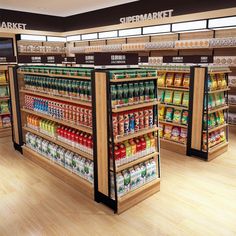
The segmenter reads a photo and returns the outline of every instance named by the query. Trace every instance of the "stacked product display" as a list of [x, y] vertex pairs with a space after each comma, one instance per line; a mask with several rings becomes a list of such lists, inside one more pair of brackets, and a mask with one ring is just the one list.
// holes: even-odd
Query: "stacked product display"
[[25, 136], [26, 138], [26, 145], [27, 147], [45, 157], [58, 164], [72, 172], [78, 175], [84, 179], [89, 181], [89, 182], [93, 183], [94, 179], [93, 174], [94, 173], [93, 168], [93, 161], [87, 159], [77, 154], [65, 149], [62, 147], [46, 140], [36, 135], [29, 132], [27, 132]]
[[0, 135], [1, 137], [10, 135], [11, 131], [11, 122], [10, 105], [10, 101], [9, 84], [8, 71], [7, 67], [3, 66], [0, 66]]
[[204, 105], [203, 127], [202, 146], [202, 150], [210, 153], [215, 149], [224, 145], [228, 145], [228, 95], [229, 88], [228, 87], [228, 76], [229, 70], [225, 69], [223, 72], [220, 68], [214, 67], [208, 67], [208, 87], [205, 92]]
[[158, 99], [160, 103], [158, 114], [159, 116], [159, 133], [161, 141], [161, 147], [166, 148], [170, 148], [169, 144], [178, 146], [174, 147], [181, 153], [186, 153], [187, 136], [188, 118], [189, 95], [190, 77], [189, 66], [188, 68], [179, 66], [180, 67], [164, 67], [158, 68]]
[[[18, 81], [22, 98], [21, 101], [21, 114], [23, 134], [23, 138], [26, 144], [23, 148], [23, 154], [38, 162], [42, 162], [55, 174], [61, 178], [66, 179], [68, 183], [81, 189], [91, 197], [93, 196], [93, 163], [93, 143], [92, 134], [91, 83], [90, 79], [91, 73], [91, 69], [37, 66], [26, 66], [18, 68]], [[54, 162], [60, 165], [53, 165]], [[71, 175], [72, 172], [77, 175]]]
[[[110, 198], [116, 202], [117, 206], [117, 211], [120, 212], [127, 208], [127, 201], [131, 205], [139, 199], [146, 198], [142, 195], [147, 191], [157, 191], [160, 179], [159, 154], [158, 120], [157, 112], [159, 103], [157, 97], [157, 74], [155, 70], [140, 70], [111, 70], [108, 75], [105, 75], [109, 85], [108, 89], [110, 93], [110, 100], [108, 106], [109, 113], [108, 114], [111, 125], [109, 129], [109, 145], [110, 153], [109, 160], [110, 166], [109, 170], [110, 176]], [[147, 192], [147, 195], [151, 194]]]
[[230, 93], [228, 97], [229, 105], [230, 109], [229, 110], [229, 123], [233, 126], [235, 126], [236, 124], [236, 77], [234, 74], [233, 76], [229, 76], [229, 81]]

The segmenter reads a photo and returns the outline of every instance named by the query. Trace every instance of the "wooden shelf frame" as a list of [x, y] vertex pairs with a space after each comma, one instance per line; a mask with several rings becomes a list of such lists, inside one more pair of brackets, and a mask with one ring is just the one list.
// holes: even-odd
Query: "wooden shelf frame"
[[[208, 129], [208, 133], [214, 132], [215, 131], [219, 129], [227, 127], [229, 125], [226, 123], [221, 125], [220, 125], [210, 129]], [[203, 130], [204, 133], [207, 133], [207, 130]]]
[[46, 93], [43, 93], [38, 91], [34, 91], [27, 89], [23, 88], [19, 90], [21, 91], [19, 92], [27, 94], [34, 95], [50, 99], [54, 99], [60, 101], [71, 103], [79, 105], [87, 106], [88, 107], [92, 107], [92, 103], [88, 101], [87, 103], [87, 101], [83, 101], [76, 98], [70, 97], [72, 98], [67, 97], [54, 95]]
[[32, 133], [43, 138], [60, 146], [77, 154], [87, 158], [87, 159], [92, 160], [93, 160], [93, 156], [91, 154], [84, 152], [81, 150], [75, 147], [70, 146], [70, 145], [60, 141], [55, 138], [53, 138], [40, 132], [35, 130], [28, 127], [23, 127], [23, 131], [24, 130], [28, 132]]
[[156, 76], [152, 76], [154, 77], [137, 77], [133, 78], [117, 79], [110, 79], [111, 84], [112, 83], [116, 83], [129, 82], [141, 81], [152, 80], [156, 80], [159, 78]]
[[33, 150], [32, 151], [29, 147], [23, 146], [23, 153], [24, 157], [32, 161], [48, 171], [52, 174], [71, 186], [91, 199], [95, 198], [94, 197], [94, 189], [92, 184], [91, 183], [72, 172], [61, 166], [55, 162], [50, 161], [50, 160], [38, 153]]
[[160, 103], [159, 106], [169, 107], [172, 108], [180, 110], [189, 110], [189, 107], [181, 106], [176, 105], [172, 104]]
[[213, 90], [208, 91], [208, 94], [218, 93], [223, 92], [230, 91], [230, 88], [228, 87], [226, 88], [221, 89]]
[[170, 125], [178, 127], [185, 128], [187, 129], [188, 127], [189, 126], [177, 123], [167, 121], [163, 120], [159, 120], [159, 123], [166, 124], [166, 125]]
[[87, 127], [80, 125], [76, 125], [78, 124], [71, 123], [68, 121], [66, 121], [54, 118], [48, 115], [31, 110], [24, 108], [22, 108], [21, 111], [31, 115], [33, 115], [46, 119], [53, 121], [59, 124], [64, 125], [71, 128], [77, 129], [77, 130], [85, 132], [89, 134], [92, 134], [92, 128]]
[[159, 103], [156, 99], [155, 101], [145, 102], [137, 104], [130, 105], [119, 107], [117, 107], [112, 109], [112, 112], [115, 113], [126, 111], [133, 110], [141, 108], [154, 106], [159, 104]]
[[144, 135], [149, 133], [156, 132], [158, 131], [158, 127], [152, 127], [154, 128], [149, 128], [143, 129], [132, 134], [130, 134], [114, 138], [114, 142], [115, 144], [131, 139]]
[[[153, 152], [155, 153], [152, 153], [143, 157], [141, 157], [135, 160], [125, 164], [121, 165], [117, 167], [116, 168], [116, 172], [121, 172], [123, 170], [127, 169], [136, 165], [140, 163], [142, 163], [153, 158], [157, 157], [160, 154], [157, 152]], [[112, 167], [111, 170], [112, 171], [114, 171]]]
[[[225, 110], [229, 109], [229, 106], [228, 105], [225, 105], [221, 106], [214, 108], [208, 110], [208, 114], [210, 114], [214, 113], [218, 111]], [[207, 113], [206, 109], [204, 112]]]
[[91, 78], [90, 77], [82, 76], [67, 75], [55, 74], [47, 73], [31, 72], [26, 72], [18, 71], [17, 73], [21, 75], [34, 75], [45, 76], [49, 77], [62, 78], [77, 79], [82, 80], [91, 80]]
[[163, 90], [169, 90], [178, 91], [189, 92], [189, 88], [186, 88], [182, 87], [184, 88], [179, 87], [175, 87], [167, 86], [169, 87], [162, 86], [158, 86], [158, 89]]

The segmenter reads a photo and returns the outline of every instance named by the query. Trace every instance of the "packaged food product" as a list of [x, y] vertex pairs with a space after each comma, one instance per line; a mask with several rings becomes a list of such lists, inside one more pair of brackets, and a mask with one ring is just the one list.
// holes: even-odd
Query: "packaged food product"
[[183, 79], [183, 84], [182, 82], [183, 86], [183, 87], [188, 88], [189, 88], [190, 82], [190, 74], [186, 73], [185, 72]]
[[181, 111], [179, 110], [175, 110], [173, 116], [173, 122], [176, 123], [181, 123]]
[[210, 114], [209, 115], [209, 121], [208, 125], [209, 127], [207, 128], [212, 128], [216, 126], [216, 122], [215, 115], [214, 113]]
[[173, 86], [174, 78], [174, 73], [170, 73], [170, 72], [166, 74], [166, 86]]
[[165, 125], [164, 130], [164, 138], [169, 139], [171, 138], [171, 135], [173, 126], [169, 125]]
[[167, 103], [172, 103], [173, 99], [173, 91], [167, 90], [169, 91], [165, 91], [164, 102]]
[[5, 72], [0, 72], [0, 83], [6, 83], [6, 76]]
[[225, 133], [224, 129], [220, 129], [220, 141], [223, 142], [226, 140]]
[[173, 113], [174, 109], [172, 108], [168, 108], [166, 109], [166, 113], [165, 117], [166, 121], [168, 121], [172, 122], [173, 117]]
[[182, 117], [181, 121], [183, 125], [187, 125], [188, 123], [188, 111], [184, 110], [182, 113]]
[[214, 98], [213, 94], [209, 94], [208, 101], [208, 108], [210, 109], [215, 107], [216, 105], [215, 100], [215, 96]]
[[217, 84], [217, 80], [215, 75], [213, 74], [211, 74], [212, 86], [211, 90], [212, 88], [212, 90], [216, 90], [218, 86]]
[[179, 142], [186, 144], [187, 142], [187, 129], [183, 128], [181, 128], [180, 131]]
[[165, 85], [165, 83], [166, 73], [160, 73], [158, 76], [158, 86], [160, 87], [164, 87]]
[[171, 140], [178, 142], [179, 140], [180, 132], [180, 128], [176, 127], [173, 127], [171, 134]]
[[163, 127], [164, 129], [163, 124], [160, 123], [159, 126], [159, 137], [162, 138], [163, 136]]
[[184, 92], [183, 96], [182, 105], [188, 107], [189, 105], [189, 92]]
[[206, 152], [207, 148], [207, 137], [206, 133], [203, 133], [203, 138], [202, 143], [203, 141], [202, 146], [203, 150], [205, 150]]
[[158, 90], [158, 101], [163, 102], [164, 102], [165, 94], [165, 90]]
[[174, 85], [175, 87], [179, 87], [182, 86], [183, 74], [181, 73], [176, 73], [174, 79]]
[[173, 100], [173, 104], [177, 105], [181, 105], [182, 102], [183, 92], [179, 91], [175, 91], [174, 93]]
[[159, 120], [164, 120], [165, 111], [165, 107], [163, 106], [159, 106], [158, 110]]

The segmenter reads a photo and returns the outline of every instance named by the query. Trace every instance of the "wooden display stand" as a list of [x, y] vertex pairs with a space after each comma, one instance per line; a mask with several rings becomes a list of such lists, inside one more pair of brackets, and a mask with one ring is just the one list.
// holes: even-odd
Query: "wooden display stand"
[[[10, 91], [10, 86], [12, 78], [12, 67], [10, 67], [3, 65], [1, 66], [0, 64], [0, 72], [4, 72], [6, 74], [7, 80], [6, 82], [0, 84], [1, 87], [8, 87]], [[12, 128], [11, 126], [9, 127], [1, 127], [0, 130], [0, 138], [5, 137], [10, 137], [12, 134]], [[10, 101], [10, 95], [6, 97], [0, 97], [0, 102], [5, 101]], [[11, 113], [9, 112], [7, 113], [0, 113], [0, 116], [7, 115], [11, 115]]]
[[[211, 75], [224, 74], [228, 83], [228, 73], [231, 71], [227, 70], [209, 71], [208, 72], [208, 68], [192, 67], [191, 70], [191, 78], [193, 85], [190, 90], [190, 108], [191, 112], [189, 118], [188, 142], [187, 147], [187, 155], [192, 156], [196, 156], [208, 161], [210, 161], [228, 150], [228, 124], [227, 117], [224, 124], [218, 125], [215, 127], [208, 127], [208, 122], [206, 124], [206, 131], [203, 127], [204, 114], [207, 121], [209, 120], [209, 115], [218, 112], [225, 111], [227, 112], [229, 107], [227, 103], [217, 107], [209, 109], [208, 100], [210, 94], [222, 93], [223, 91], [224, 96], [228, 96], [229, 87], [222, 89], [218, 89], [210, 91], [208, 89], [208, 76]], [[218, 143], [211, 147], [209, 139], [211, 133], [222, 129], [224, 130], [225, 140]], [[204, 149], [203, 144], [204, 140], [203, 135], [207, 136], [206, 137], [206, 146]], [[228, 100], [226, 97], [226, 103]], [[203, 105], [206, 104], [206, 107]]]
[[[157, 127], [150, 128], [119, 137], [114, 137], [113, 135], [112, 114], [116, 114], [119, 112], [123, 112], [139, 108], [143, 108], [152, 106], [156, 107], [159, 103], [155, 101], [139, 104], [124, 106], [116, 108], [112, 108], [111, 103], [111, 93], [110, 88], [111, 84], [116, 84], [125, 82], [129, 82], [153, 80], [157, 81], [155, 77], [146, 78], [110, 79], [107, 72], [97, 70], [94, 75], [92, 87], [94, 96], [93, 95], [94, 122], [93, 126], [95, 147], [94, 151], [95, 153], [94, 157], [95, 171], [95, 200], [98, 202], [102, 202], [110, 207], [119, 214], [135, 205], [150, 196], [160, 191], [160, 175], [159, 144], [158, 137], [156, 145], [157, 151], [153, 153], [117, 167], [115, 162], [114, 153], [114, 148], [115, 144], [129, 140], [139, 136], [158, 131]], [[146, 161], [153, 159], [153, 157], [157, 164], [157, 178], [135, 189], [130, 191], [119, 197], [116, 188], [116, 177], [117, 173], [135, 166]], [[111, 176], [114, 176], [114, 195], [112, 195], [111, 184]], [[112, 159], [109, 155], [113, 155]]]
[[[89, 81], [89, 77], [62, 75], [57, 75], [41, 73], [25, 72], [18, 70], [18, 83], [15, 83], [16, 88], [12, 89], [20, 88], [18, 90], [20, 94], [16, 93], [20, 97], [19, 105], [21, 113], [20, 118], [14, 120], [19, 123], [20, 127], [18, 131], [21, 135], [15, 137], [14, 141], [22, 145], [23, 156], [34, 162], [66, 183], [70, 185], [91, 199], [94, 199], [94, 189], [93, 184], [89, 182], [85, 179], [74, 173], [70, 170], [66, 169], [64, 166], [60, 165], [54, 160], [47, 158], [24, 144], [26, 142], [25, 137], [26, 133], [28, 132], [37, 136], [45, 140], [74, 153], [80, 156], [89, 160], [93, 161], [93, 155], [75, 147], [54, 137], [48, 136], [48, 135], [33, 129], [27, 126], [27, 115], [33, 115], [39, 118], [54, 122], [59, 125], [63, 125], [80, 131], [85, 132], [88, 134], [92, 134], [92, 128], [81, 125], [76, 124], [71, 122], [53, 117], [49, 115], [31, 110], [25, 107], [25, 95], [29, 95], [60, 102], [66, 102], [73, 105], [78, 105], [90, 107], [92, 106], [91, 102], [71, 98], [64, 96], [53, 95], [52, 93], [48, 94], [43, 92], [31, 90], [25, 87], [24, 76], [27, 75], [32, 75], [52, 77], [56, 77], [76, 80]], [[19, 126], [15, 123], [16, 129]]]

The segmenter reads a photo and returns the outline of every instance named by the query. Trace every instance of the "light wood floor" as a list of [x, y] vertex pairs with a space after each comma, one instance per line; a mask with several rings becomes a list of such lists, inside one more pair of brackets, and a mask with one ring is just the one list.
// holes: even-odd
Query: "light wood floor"
[[44, 170], [27, 160], [23, 159], [21, 155], [14, 151], [9, 140], [5, 139], [0, 140], [0, 236], [35, 235], [77, 235], [81, 236], [86, 235], [123, 235], [135, 236], [140, 235], [172, 235], [188, 235], [221, 236], [236, 235], [236, 133], [231, 135], [230, 149], [227, 153], [209, 163], [193, 158], [183, 156], [162, 150], [162, 173], [161, 192], [144, 201], [121, 215], [114, 215], [112, 211], [102, 205], [86, 199], [85, 197]]

